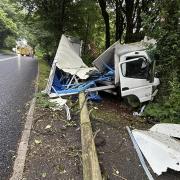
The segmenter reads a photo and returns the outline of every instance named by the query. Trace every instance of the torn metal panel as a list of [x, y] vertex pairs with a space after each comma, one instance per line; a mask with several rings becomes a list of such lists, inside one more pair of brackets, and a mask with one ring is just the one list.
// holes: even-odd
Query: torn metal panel
[[134, 147], [136, 151], [142, 166], [149, 180], [154, 180], [154, 179], [149, 170], [146, 164], [143, 156], [136, 141], [135, 140], [135, 139], [129, 127], [127, 125], [126, 128], [131, 139]]
[[106, 67], [105, 65], [113, 65], [114, 67], [114, 58], [115, 46], [119, 44], [119, 42], [116, 42], [105, 51], [96, 59], [94, 60], [92, 64], [102, 73], [105, 71]]
[[179, 138], [180, 138], [180, 124], [176, 124], [164, 123], [160, 123], [162, 124], [158, 124], [154, 125], [151, 129], [150, 127], [150, 131], [158, 132], [172, 137]]
[[81, 57], [81, 53], [83, 41], [76, 37], [68, 36], [68, 39], [71, 43], [73, 48], [77, 54]]
[[56, 66], [60, 69], [67, 73], [68, 73], [72, 75], [76, 74], [80, 79], [86, 79], [89, 77], [88, 74], [91, 71], [95, 69], [96, 68], [89, 68], [83, 61], [79, 55], [79, 52], [75, 52], [77, 51], [74, 49], [78, 49], [77, 44], [76, 43], [76, 47], [74, 47], [74, 46], [71, 42], [66, 36], [62, 35], [57, 51], [56, 55], [54, 59], [55, 63], [56, 61]]
[[135, 139], [137, 143], [143, 154], [153, 170], [157, 175], [161, 175], [163, 173], [161, 172], [166, 172], [168, 167], [169, 168], [178, 171], [180, 171], [180, 142], [166, 135], [156, 132], [151, 131], [133, 130], [132, 132]]
[[81, 52], [81, 44], [78, 44], [78, 42], [71, 38], [67, 38], [66, 36], [62, 35], [56, 54], [54, 59], [49, 77], [45, 91], [45, 93], [50, 94], [53, 82], [56, 72], [57, 69], [59, 69], [68, 74], [75, 75], [79, 78], [82, 79], [86, 79], [89, 77], [89, 73], [92, 71], [96, 70], [96, 68], [89, 68], [82, 60], [80, 56]]
[[131, 52], [145, 50], [145, 47], [141, 45], [143, 44], [140, 42], [128, 44], [120, 44], [118, 40], [116, 43], [115, 43], [99, 56], [98, 58], [93, 61], [93, 65], [101, 72], [103, 73], [105, 69], [104, 63], [110, 66], [116, 66], [115, 62], [115, 56], [118, 56], [118, 64], [119, 62], [119, 57], [127, 53], [129, 53]]
[[92, 71], [94, 71], [97, 69], [93, 67], [91, 68], [87, 67], [87, 68], [82, 67], [78, 68], [63, 68], [57, 64], [57, 66], [58, 68], [63, 70], [63, 71], [71, 74], [72, 75], [76, 75], [81, 79], [87, 79], [89, 77], [89, 73]]
[[115, 52], [118, 56], [121, 56], [125, 54], [137, 51], [142, 51], [146, 49], [146, 47], [141, 44], [143, 43], [139, 42], [135, 42], [137, 43], [124, 44], [120, 44], [116, 45]]

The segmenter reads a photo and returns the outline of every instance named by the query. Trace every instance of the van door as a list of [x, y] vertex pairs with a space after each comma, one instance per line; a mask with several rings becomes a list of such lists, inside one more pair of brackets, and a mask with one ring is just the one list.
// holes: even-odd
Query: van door
[[122, 98], [123, 97], [131, 95], [137, 96], [136, 97], [140, 100], [138, 101], [143, 102], [151, 100], [152, 92], [152, 84], [151, 84], [149, 79], [150, 67], [150, 63], [147, 59], [147, 57], [139, 55], [137, 56], [127, 56], [127, 55], [123, 58], [122, 62], [120, 58], [120, 62], [119, 64], [120, 84]]

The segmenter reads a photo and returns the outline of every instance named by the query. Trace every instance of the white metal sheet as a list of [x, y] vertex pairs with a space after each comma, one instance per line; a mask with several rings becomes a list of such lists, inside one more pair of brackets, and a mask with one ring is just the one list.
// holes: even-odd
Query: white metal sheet
[[164, 123], [160, 123], [162, 124], [158, 124], [154, 125], [151, 129], [150, 127], [150, 131], [154, 131], [157, 132], [173, 137], [180, 138], [180, 124], [176, 124]]
[[156, 132], [151, 131], [133, 130], [132, 132], [135, 139], [137, 143], [143, 154], [153, 170], [157, 175], [161, 175], [162, 173], [167, 171], [167, 167], [177, 171], [180, 171], [180, 142], [166, 135]]
[[[76, 51], [69, 39], [66, 36], [62, 35], [54, 60], [56, 63], [57, 61], [56, 65], [57, 67], [65, 72], [69, 73], [73, 75], [75, 74], [81, 79], [86, 79], [90, 76], [88, 76], [88, 72], [89, 72], [95, 69], [96, 68], [89, 68], [83, 61], [79, 55], [79, 52], [76, 52]], [[76, 48], [77, 50], [77, 47]]]

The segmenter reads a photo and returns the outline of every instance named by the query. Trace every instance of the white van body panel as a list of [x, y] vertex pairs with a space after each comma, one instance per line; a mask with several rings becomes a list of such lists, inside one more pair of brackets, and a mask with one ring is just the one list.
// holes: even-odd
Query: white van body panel
[[[149, 62], [149, 58], [146, 52], [144, 51], [136, 51], [138, 52], [133, 52], [125, 54], [120, 57], [119, 69], [120, 81], [120, 85], [121, 93], [122, 97], [133, 95], [137, 97], [141, 103], [147, 101], [151, 100], [152, 96], [152, 88], [153, 84], [149, 82], [146, 78], [138, 78], [126, 77], [122, 74], [126, 73], [126, 63], [138, 61], [138, 57], [145, 57]], [[133, 57], [133, 59], [127, 60], [128, 57]], [[123, 71], [125, 72], [122, 72]]]

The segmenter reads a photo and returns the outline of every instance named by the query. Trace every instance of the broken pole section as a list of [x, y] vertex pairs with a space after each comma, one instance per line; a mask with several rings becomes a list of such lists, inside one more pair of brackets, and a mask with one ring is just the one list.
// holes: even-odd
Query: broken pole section
[[87, 106], [85, 95], [82, 91], [79, 95], [80, 114], [80, 118], [81, 134], [82, 153], [83, 174], [83, 179], [86, 180], [102, 180], [102, 178], [99, 164], [97, 154], [95, 145], [94, 140], [93, 134], [88, 111]]

